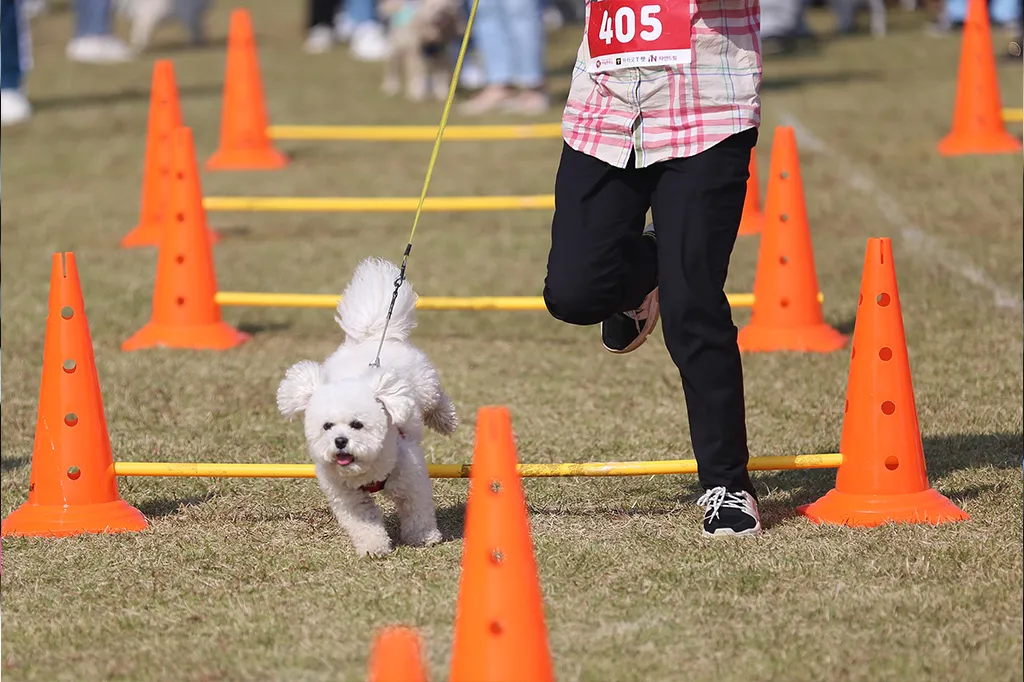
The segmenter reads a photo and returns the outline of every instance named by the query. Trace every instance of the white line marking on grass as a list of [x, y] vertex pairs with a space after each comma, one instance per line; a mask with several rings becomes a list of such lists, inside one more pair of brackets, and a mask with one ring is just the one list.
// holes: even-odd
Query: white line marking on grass
[[914, 251], [926, 255], [946, 270], [990, 292], [997, 307], [1020, 313], [1024, 308], [1024, 298], [993, 280], [984, 270], [973, 263], [965, 256], [945, 246], [939, 238], [929, 234], [913, 223], [903, 211], [897, 201], [878, 186], [871, 176], [856, 167], [852, 161], [831, 147], [790, 114], [783, 114], [780, 118], [783, 124], [792, 127], [801, 146], [811, 151], [828, 154], [838, 166], [842, 167], [844, 176], [849, 186], [870, 196], [881, 214], [892, 226], [900, 231], [900, 235]]

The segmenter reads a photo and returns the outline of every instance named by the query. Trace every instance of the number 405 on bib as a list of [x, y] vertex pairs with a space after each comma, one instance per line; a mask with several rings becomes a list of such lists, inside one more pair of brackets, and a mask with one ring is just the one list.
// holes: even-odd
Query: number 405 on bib
[[589, 5], [587, 29], [587, 41], [590, 55], [587, 65], [588, 72], [597, 73], [632, 67], [667, 66], [691, 63], [691, 20], [689, 0], [593, 0]]

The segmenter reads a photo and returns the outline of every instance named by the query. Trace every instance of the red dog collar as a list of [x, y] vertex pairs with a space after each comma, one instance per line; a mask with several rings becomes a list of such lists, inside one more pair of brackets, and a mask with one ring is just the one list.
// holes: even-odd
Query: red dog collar
[[[380, 492], [384, 487], [387, 480], [386, 477], [383, 481], [373, 482], [360, 486], [360, 490], [370, 493]], [[404, 432], [400, 429], [398, 429], [398, 434], [400, 438], [404, 438], [405, 436]]]

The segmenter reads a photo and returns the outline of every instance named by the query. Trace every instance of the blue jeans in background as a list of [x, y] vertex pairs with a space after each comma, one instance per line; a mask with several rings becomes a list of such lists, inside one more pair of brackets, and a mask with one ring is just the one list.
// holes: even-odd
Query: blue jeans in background
[[0, 89], [9, 90], [18, 90], [22, 87], [23, 73], [27, 68], [26, 57], [23, 52], [26, 47], [20, 24], [23, 19], [14, 0], [0, 0]]
[[377, 20], [375, 0], [347, 0], [344, 4], [344, 11], [350, 21], [355, 25], [367, 22], [373, 22]]
[[[989, 0], [988, 6], [991, 21], [998, 24], [1009, 24], [1021, 20], [1021, 6], [1019, 0]], [[967, 8], [967, 0], [945, 0], [944, 7], [946, 20], [951, 23], [962, 23], [966, 20]]]
[[509, 86], [514, 85], [526, 88], [542, 87], [544, 80], [543, 60], [545, 35], [540, 4], [540, 0], [480, 0], [474, 25], [472, 36], [483, 63], [489, 85]]
[[75, 26], [74, 37], [97, 36], [112, 35], [112, 5], [111, 0], [75, 0]]

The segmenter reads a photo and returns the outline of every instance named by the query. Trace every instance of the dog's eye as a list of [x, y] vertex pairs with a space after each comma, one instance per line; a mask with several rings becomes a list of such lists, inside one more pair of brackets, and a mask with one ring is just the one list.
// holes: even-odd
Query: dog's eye
[[357, 420], [353, 420], [355, 421], [350, 422], [349, 427], [353, 429], [354, 430], [359, 430], [363, 428], [364, 424]]
[[326, 431], [330, 431], [334, 426], [334, 424], [328, 422], [323, 424], [323, 430]]

